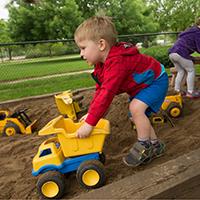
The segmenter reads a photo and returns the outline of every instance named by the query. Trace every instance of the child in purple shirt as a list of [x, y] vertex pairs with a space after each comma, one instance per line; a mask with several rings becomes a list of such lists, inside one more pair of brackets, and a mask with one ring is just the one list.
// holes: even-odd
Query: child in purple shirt
[[181, 93], [181, 82], [186, 72], [187, 76], [187, 91], [186, 96], [190, 98], [199, 98], [200, 96], [200, 92], [194, 90], [195, 76], [194, 61], [194, 57], [191, 56], [192, 53], [196, 52], [200, 53], [200, 18], [199, 18], [194, 26], [186, 30], [179, 35], [178, 39], [175, 43], [173, 47], [169, 49], [169, 57], [172, 62], [174, 65], [177, 71], [177, 76], [175, 80], [175, 91], [179, 93], [180, 91]]

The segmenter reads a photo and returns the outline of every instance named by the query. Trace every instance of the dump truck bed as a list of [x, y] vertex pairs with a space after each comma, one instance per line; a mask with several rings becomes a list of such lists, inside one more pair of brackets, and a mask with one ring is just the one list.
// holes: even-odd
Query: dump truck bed
[[72, 120], [68, 118], [64, 118], [63, 116], [58, 116], [58, 117], [49, 122], [44, 128], [39, 131], [39, 135], [43, 135], [56, 134], [57, 136], [65, 157], [69, 157], [82, 155], [97, 152], [102, 152], [102, 150], [104, 142], [106, 135], [110, 133], [110, 125], [108, 120], [104, 119], [99, 120], [98, 124], [95, 127], [91, 134], [89, 138], [80, 139], [76, 137], [76, 132], [79, 127], [84, 123], [82, 122], [78, 122], [76, 123]]

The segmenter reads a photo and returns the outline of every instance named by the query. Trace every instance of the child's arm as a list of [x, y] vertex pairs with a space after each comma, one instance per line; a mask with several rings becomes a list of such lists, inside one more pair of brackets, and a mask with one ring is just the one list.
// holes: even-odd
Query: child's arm
[[87, 117], [84, 123], [77, 131], [77, 137], [81, 138], [88, 137], [91, 133], [94, 127], [98, 122], [104, 115], [109, 107], [114, 97], [117, 93], [119, 90], [119, 88], [123, 82], [126, 77], [126, 71], [120, 66], [124, 66], [121, 62], [117, 61], [116, 62], [112, 62], [112, 65], [108, 67], [104, 74], [104, 79], [102, 84], [98, 89], [96, 92], [89, 109]]
[[98, 90], [98, 94], [96, 94], [90, 106], [86, 120], [87, 123], [93, 126], [95, 126], [99, 120], [101, 118], [102, 118], [110, 105], [114, 97], [119, 91], [119, 89], [124, 80], [127, 78], [127, 74], [126, 69], [122, 68], [123, 64], [121, 60], [119, 59], [118, 59], [114, 61], [109, 65], [105, 66], [105, 70], [102, 84]]

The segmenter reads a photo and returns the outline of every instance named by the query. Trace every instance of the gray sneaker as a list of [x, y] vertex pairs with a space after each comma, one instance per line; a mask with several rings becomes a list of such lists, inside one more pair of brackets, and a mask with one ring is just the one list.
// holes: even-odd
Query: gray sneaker
[[127, 166], [136, 167], [142, 164], [146, 164], [150, 162], [152, 158], [153, 154], [153, 146], [150, 142], [150, 146], [148, 147], [147, 147], [143, 145], [139, 142], [136, 142], [130, 150], [128, 154], [124, 157], [123, 156], [123, 161]]
[[153, 158], [157, 158], [163, 155], [165, 151], [165, 146], [164, 142], [163, 142], [160, 140], [158, 140], [155, 144], [151, 145], [153, 146]]

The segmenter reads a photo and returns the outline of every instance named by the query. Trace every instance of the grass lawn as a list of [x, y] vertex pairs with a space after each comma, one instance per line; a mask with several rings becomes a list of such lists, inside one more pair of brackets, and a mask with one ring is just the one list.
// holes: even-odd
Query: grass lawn
[[[75, 75], [50, 78], [46, 79], [25, 81], [20, 83], [14, 83], [4, 82], [7, 80], [12, 80], [23, 79], [31, 77], [37, 77], [41, 76], [54, 74], [65, 73], [75, 71], [79, 71], [87, 69], [92, 69], [87, 65], [85, 61], [79, 60], [72, 60], [66, 57], [48, 58], [38, 58], [33, 60], [15, 61], [0, 63], [0, 82], [1, 80], [0, 89], [1, 94], [0, 97], [0, 101], [10, 100], [25, 97], [47, 94], [51, 93], [58, 92], [70, 89], [72, 90], [80, 88], [93, 86], [95, 84], [90, 75], [91, 74], [81, 74]], [[200, 74], [200, 65], [196, 65], [196, 70], [197, 74]], [[170, 73], [168, 67], [166, 70], [169, 75]], [[200, 56], [198, 54], [194, 56]]]
[[9, 84], [6, 83], [0, 84], [0, 90], [1, 94], [0, 97], [0, 101], [10, 100], [25, 97], [40, 95], [46, 94], [63, 91], [70, 89], [73, 90], [80, 88], [88, 87], [93, 86], [95, 85], [94, 81], [89, 74], [84, 73], [86, 74], [82, 74], [69, 76], [58, 77], [49, 79], [39, 80], [35, 81], [37, 80], [26, 81], [21, 83]]
[[22, 60], [16, 61], [10, 61], [12, 62], [7, 61], [2, 63], [0, 63], [0, 69], [1, 67], [0, 74], [0, 81], [23, 79], [25, 78], [36, 77], [54, 74], [64, 73], [78, 71], [89, 69], [89, 67], [85, 61], [81, 60], [73, 60], [73, 61], [67, 57], [62, 57], [60, 58], [51, 58], [47, 59], [47, 58], [40, 59], [36, 59], [21, 61]]

